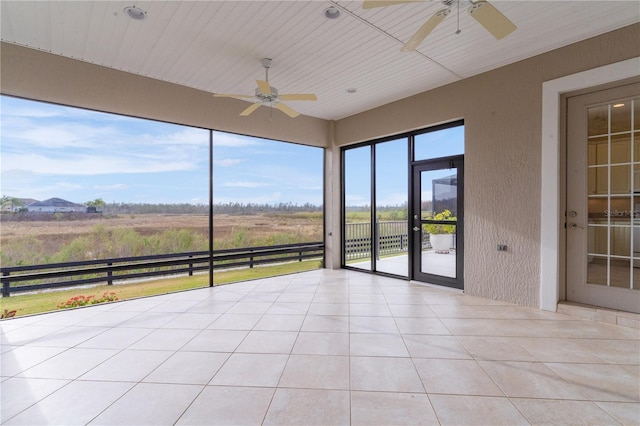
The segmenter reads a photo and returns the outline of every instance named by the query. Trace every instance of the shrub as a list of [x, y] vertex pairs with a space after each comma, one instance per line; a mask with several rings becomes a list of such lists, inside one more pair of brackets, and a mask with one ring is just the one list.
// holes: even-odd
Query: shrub
[[[455, 233], [456, 227], [455, 225], [435, 224], [425, 224], [424, 227], [425, 231], [431, 234], [451, 234]], [[452, 217], [450, 210], [446, 209], [445, 210], [435, 215], [431, 220], [446, 221], [455, 221], [457, 217]]]

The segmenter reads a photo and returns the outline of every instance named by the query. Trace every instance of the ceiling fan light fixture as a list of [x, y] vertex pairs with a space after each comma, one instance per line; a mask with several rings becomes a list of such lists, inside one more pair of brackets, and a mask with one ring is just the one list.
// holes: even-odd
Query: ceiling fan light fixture
[[323, 13], [326, 18], [329, 19], [335, 19], [339, 17], [341, 13], [340, 10], [333, 6], [326, 8]]
[[147, 15], [147, 12], [142, 9], [137, 7], [135, 5], [133, 6], [129, 6], [124, 8], [124, 11], [126, 15], [135, 20], [142, 20], [146, 19]]
[[212, 94], [215, 97], [220, 97], [233, 98], [242, 100], [249, 99], [255, 100], [250, 106], [240, 113], [240, 116], [248, 116], [252, 113], [259, 107], [263, 105], [278, 109], [290, 117], [294, 118], [301, 115], [292, 108], [282, 103], [282, 101], [317, 101], [316, 95], [308, 93], [280, 94], [276, 88], [270, 86], [268, 79], [268, 71], [272, 64], [272, 59], [268, 58], [264, 58], [260, 61], [265, 70], [265, 80], [256, 80], [257, 87], [254, 95], [223, 94], [217, 93]]

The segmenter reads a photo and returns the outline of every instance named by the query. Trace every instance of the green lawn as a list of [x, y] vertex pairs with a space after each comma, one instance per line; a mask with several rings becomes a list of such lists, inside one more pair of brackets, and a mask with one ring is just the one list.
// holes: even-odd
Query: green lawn
[[[94, 296], [97, 300], [106, 292], [114, 292], [119, 300], [124, 300], [185, 290], [204, 287], [208, 286], [208, 274], [189, 277], [168, 278], [129, 284], [111, 285], [102, 285], [89, 288], [54, 291], [23, 295], [18, 294], [0, 300], [0, 311], [17, 311], [16, 316], [21, 316], [58, 310], [58, 305], [63, 304], [73, 297], [80, 296]], [[321, 267], [321, 261], [314, 260], [309, 261], [281, 264], [277, 265], [227, 271], [214, 271], [214, 285], [224, 284], [286, 274], [314, 270]]]

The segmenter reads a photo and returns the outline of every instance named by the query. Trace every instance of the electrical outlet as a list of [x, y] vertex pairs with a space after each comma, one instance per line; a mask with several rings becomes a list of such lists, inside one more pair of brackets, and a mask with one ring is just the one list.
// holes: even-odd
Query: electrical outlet
[[507, 245], [502, 244], [498, 244], [497, 246], [497, 250], [500, 251], [506, 252], [508, 248]]

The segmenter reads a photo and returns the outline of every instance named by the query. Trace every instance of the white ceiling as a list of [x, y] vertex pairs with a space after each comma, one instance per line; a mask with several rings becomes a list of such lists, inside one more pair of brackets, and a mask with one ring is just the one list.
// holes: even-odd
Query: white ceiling
[[[494, 5], [519, 27], [514, 33], [498, 41], [466, 13], [467, 1], [462, 1], [459, 23], [462, 32], [456, 36], [457, 18], [453, 12], [414, 52], [403, 53], [399, 49], [431, 15], [444, 7], [438, 0], [363, 10], [361, 1], [114, 1], [1, 1], [1, 40], [214, 93], [252, 94], [256, 86], [255, 79], [265, 79], [260, 59], [266, 57], [274, 59], [268, 81], [282, 93], [316, 93], [318, 102], [290, 101], [288, 105], [309, 116], [335, 120], [471, 76], [640, 21], [639, 1], [576, 1], [491, 1]], [[136, 21], [123, 14], [123, 8], [134, 5], [147, 11], [147, 20]], [[342, 10], [341, 16], [334, 20], [325, 19], [323, 11], [332, 5]], [[212, 102], [226, 102], [221, 98], [212, 98]], [[353, 95], [346, 90], [352, 88], [358, 89]]]

